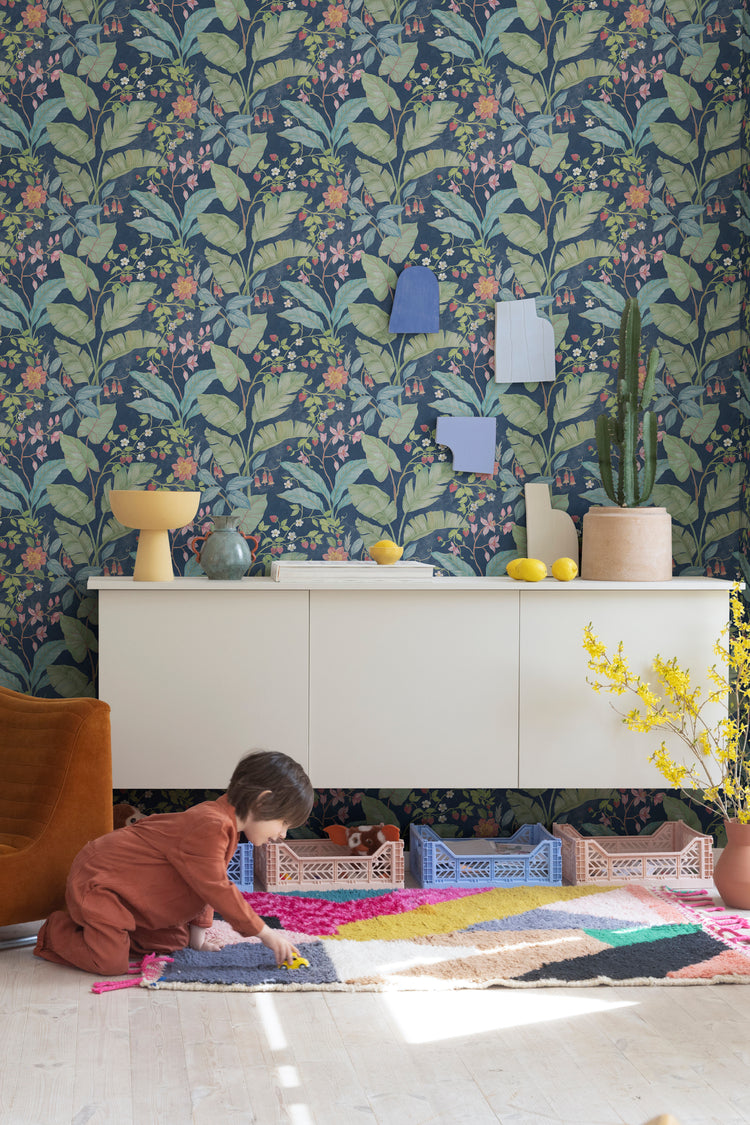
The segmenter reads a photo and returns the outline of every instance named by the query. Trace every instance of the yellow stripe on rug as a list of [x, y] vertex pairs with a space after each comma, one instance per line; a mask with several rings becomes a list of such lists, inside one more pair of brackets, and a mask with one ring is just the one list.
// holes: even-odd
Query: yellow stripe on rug
[[568, 887], [524, 886], [509, 888], [496, 888], [441, 903], [426, 904], [404, 913], [383, 915], [371, 919], [342, 924], [336, 935], [332, 935], [329, 940], [347, 939], [356, 941], [409, 939], [419, 936], [453, 932], [477, 923], [519, 915], [546, 905], [603, 893], [615, 889], [609, 886], [581, 885]]

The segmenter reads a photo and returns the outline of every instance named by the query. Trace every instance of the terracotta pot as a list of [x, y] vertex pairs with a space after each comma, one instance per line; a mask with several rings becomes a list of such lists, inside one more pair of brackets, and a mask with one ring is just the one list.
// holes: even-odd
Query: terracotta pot
[[655, 507], [622, 508], [613, 506], [591, 508], [583, 517], [582, 556], [581, 577], [588, 580], [601, 581], [669, 581], [672, 576], [672, 549], [671, 518], [665, 508]]
[[750, 823], [742, 823], [734, 819], [724, 821], [727, 835], [727, 844], [715, 864], [714, 877], [715, 886], [725, 906], [738, 909], [750, 910]]

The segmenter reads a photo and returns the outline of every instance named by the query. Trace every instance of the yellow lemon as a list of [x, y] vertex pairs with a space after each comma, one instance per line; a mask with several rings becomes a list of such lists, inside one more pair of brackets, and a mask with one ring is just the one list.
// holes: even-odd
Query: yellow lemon
[[400, 559], [403, 552], [403, 548], [398, 546], [396, 543], [390, 540], [385, 539], [379, 541], [372, 546], [369, 550], [370, 557], [377, 563], [381, 565], [391, 565]]
[[576, 563], [573, 559], [566, 557], [561, 557], [555, 561], [552, 567], [552, 573], [553, 577], [560, 581], [569, 581], [576, 578], [578, 574], [578, 567]]
[[527, 560], [524, 558], [517, 558], [509, 562], [506, 567], [506, 572], [508, 576], [514, 579], [520, 578], [518, 571], [520, 566]]
[[518, 569], [518, 577], [525, 581], [535, 582], [544, 579], [547, 575], [547, 568], [543, 561], [531, 558], [523, 559]]

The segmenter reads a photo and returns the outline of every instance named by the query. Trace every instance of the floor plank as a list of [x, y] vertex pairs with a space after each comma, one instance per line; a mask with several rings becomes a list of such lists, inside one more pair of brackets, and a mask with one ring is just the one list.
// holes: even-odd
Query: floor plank
[[[168, 1122], [193, 1122], [191, 1087], [179, 1013], [182, 998], [172, 992], [153, 992], [134, 988], [129, 1006], [129, 1061], [125, 1055], [124, 1064], [130, 1066], [132, 1081], [132, 1115], [138, 1125], [164, 1125]], [[98, 998], [106, 1003], [110, 994], [105, 993]]]
[[123, 1066], [123, 1058], [129, 1059], [130, 1053], [129, 991], [118, 991], [107, 994], [105, 1004], [102, 997], [91, 992], [93, 978], [85, 974], [76, 974], [79, 978], [78, 1003], [79, 1016], [75, 1074], [73, 1093], [73, 1122], [77, 1125], [139, 1125], [132, 1115], [132, 1075], [129, 1066]]
[[29, 950], [10, 951], [19, 958], [23, 967], [20, 971], [28, 972], [27, 1015], [21, 1040], [18, 1081], [13, 1095], [6, 1104], [7, 1125], [30, 1125], [30, 1123], [72, 1119], [72, 1093], [75, 1076], [78, 1029], [78, 974], [71, 971], [49, 972], [52, 967], [32, 957]]
[[180, 995], [177, 1005], [187, 1072], [189, 1076], [193, 1121], [198, 1125], [214, 1125], [219, 1121], [224, 1125], [243, 1125], [248, 1119], [249, 1092], [240, 1053], [234, 1039], [233, 1029], [225, 993], [188, 992]]
[[3, 1104], [8, 1115], [8, 1125], [12, 1125], [10, 1116], [18, 1087], [25, 1069], [24, 1056], [25, 1035], [31, 1003], [32, 972], [26, 958], [22, 958], [20, 950], [9, 950], [2, 953], [0, 977], [0, 1087]]

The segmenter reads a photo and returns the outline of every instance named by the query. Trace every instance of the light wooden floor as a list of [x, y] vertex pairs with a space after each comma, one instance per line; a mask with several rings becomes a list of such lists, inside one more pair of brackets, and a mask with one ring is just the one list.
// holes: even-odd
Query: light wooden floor
[[446, 994], [254, 994], [123, 991], [96, 996], [89, 991], [94, 977], [39, 961], [28, 947], [0, 952], [0, 1125], [315, 1125], [422, 1125], [439, 1122], [448, 1125], [640, 1125], [659, 1113], [671, 1112], [682, 1125], [745, 1125], [750, 1122], [750, 986], [623, 987], [481, 991]]

